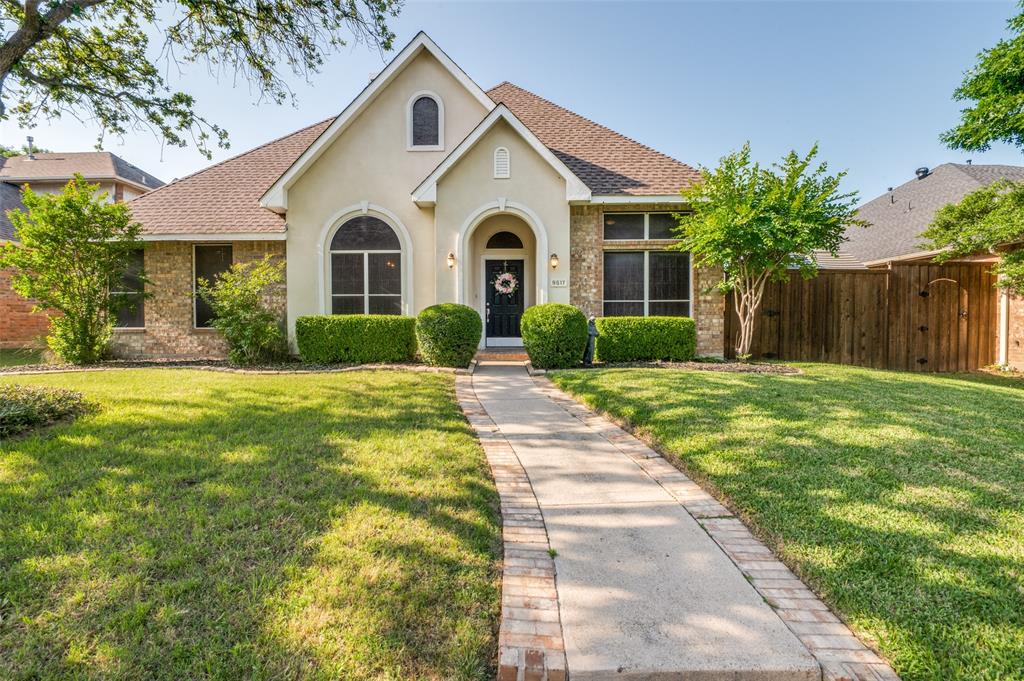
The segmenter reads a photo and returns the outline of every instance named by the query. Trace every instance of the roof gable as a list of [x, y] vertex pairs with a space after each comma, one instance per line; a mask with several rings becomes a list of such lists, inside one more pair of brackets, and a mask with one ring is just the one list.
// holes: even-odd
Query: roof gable
[[157, 178], [110, 152], [102, 151], [92, 152], [38, 152], [32, 156], [22, 155], [0, 159], [0, 181], [18, 184], [26, 182], [55, 181], [66, 182], [77, 173], [82, 175], [88, 180], [117, 180], [137, 187], [144, 192], [162, 186], [163, 182]]
[[395, 57], [333, 121], [329, 127], [311, 144], [260, 198], [260, 205], [281, 214], [287, 210], [287, 190], [320, 156], [360, 113], [365, 110], [381, 91], [389, 85], [422, 51], [426, 50], [489, 111], [495, 107], [494, 103], [481, 88], [421, 30]]
[[583, 181], [539, 140], [504, 104], [498, 104], [473, 130], [412, 193], [413, 200], [420, 206], [435, 205], [437, 182], [447, 174], [458, 162], [469, 151], [500, 121], [504, 121], [566, 181], [566, 201], [588, 201], [591, 197], [590, 190]]
[[564, 108], [509, 82], [504, 82], [488, 91], [488, 95], [496, 102], [505, 104], [524, 125], [590, 188], [594, 195], [656, 196], [679, 201], [678, 191], [701, 180], [701, 175], [696, 169]]

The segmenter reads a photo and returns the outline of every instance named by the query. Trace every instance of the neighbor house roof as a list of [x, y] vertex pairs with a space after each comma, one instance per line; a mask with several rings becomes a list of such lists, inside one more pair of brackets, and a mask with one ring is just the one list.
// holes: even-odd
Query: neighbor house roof
[[559, 158], [597, 195], [614, 194], [639, 195], [672, 195], [700, 180], [700, 174], [696, 169], [555, 104], [525, 89], [506, 81], [486, 92], [497, 103], [503, 103]]
[[285, 217], [259, 206], [259, 200], [264, 192], [332, 122], [332, 117], [175, 181], [155, 191], [145, 194], [129, 203], [134, 218], [142, 224], [144, 234], [171, 235], [194, 234], [253, 234], [284, 233]]
[[864, 263], [886, 260], [929, 250], [922, 247], [921, 233], [926, 230], [934, 218], [936, 212], [947, 204], [959, 202], [966, 194], [1001, 179], [1024, 181], [1024, 167], [1001, 165], [976, 165], [947, 163], [933, 169], [921, 179], [913, 179], [860, 207], [857, 217], [870, 223], [869, 228], [851, 227], [846, 230], [847, 241], [842, 248], [843, 252]]
[[36, 153], [31, 157], [24, 155], [0, 159], [0, 181], [15, 184], [30, 183], [34, 181], [67, 181], [77, 172], [90, 181], [107, 180], [115, 180], [134, 185], [143, 190], [150, 190], [164, 185], [162, 181], [112, 153], [103, 151], [95, 152], [80, 152]]

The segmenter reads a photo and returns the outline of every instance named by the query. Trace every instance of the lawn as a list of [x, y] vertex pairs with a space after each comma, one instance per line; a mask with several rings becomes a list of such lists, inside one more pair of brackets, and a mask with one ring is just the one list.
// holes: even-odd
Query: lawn
[[36, 364], [42, 362], [42, 351], [35, 349], [0, 349], [0, 368], [31, 364]]
[[904, 374], [838, 366], [806, 365], [802, 375], [782, 376], [667, 370], [614, 369], [555, 373], [552, 380], [592, 405], [626, 420], [676, 458], [693, 476], [718, 490], [830, 604], [845, 617], [857, 633], [887, 656], [906, 681], [926, 679], [1024, 679], [1024, 383], [1018, 379], [979, 375], [944, 376]]
[[127, 370], [17, 378], [20, 382], [74, 388], [102, 405], [101, 412], [29, 437], [0, 443], [0, 678], [209, 679], [480, 679], [493, 677], [500, 584], [498, 564], [501, 536], [497, 499], [483, 453], [457, 407], [451, 375], [396, 372], [259, 376], [176, 370]]

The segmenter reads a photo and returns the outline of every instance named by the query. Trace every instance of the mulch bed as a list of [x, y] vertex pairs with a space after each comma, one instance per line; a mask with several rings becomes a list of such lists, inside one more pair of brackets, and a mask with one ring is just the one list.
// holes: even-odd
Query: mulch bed
[[676, 369], [733, 373], [769, 374], [782, 375], [793, 375], [802, 373], [800, 369], [787, 365], [755, 362], [744, 363], [731, 361], [719, 362], [700, 362], [696, 361], [678, 362], [632, 362], [608, 364], [596, 364], [593, 368], [653, 368]]
[[264, 365], [241, 367], [235, 366], [224, 360], [209, 359], [187, 360], [110, 360], [87, 366], [81, 366], [66, 364], [35, 364], [0, 368], [0, 375], [17, 374], [32, 374], [150, 368], [186, 369], [249, 374], [298, 374], [344, 372], [359, 370], [398, 370], [432, 372], [453, 372], [455, 369], [433, 367], [421, 364], [407, 363], [355, 365], [349, 364], [317, 365], [306, 364], [299, 362], [286, 362]]

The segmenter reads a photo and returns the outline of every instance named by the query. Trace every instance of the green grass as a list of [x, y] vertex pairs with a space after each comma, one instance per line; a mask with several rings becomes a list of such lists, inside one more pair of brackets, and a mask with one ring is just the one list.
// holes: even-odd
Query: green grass
[[365, 372], [329, 375], [243, 376], [195, 371], [130, 370], [24, 377], [20, 382], [77, 389], [103, 406], [101, 412], [27, 438], [0, 443], [0, 679], [480, 679], [493, 677], [500, 582], [497, 566], [501, 538], [496, 494], [481, 450], [454, 401], [452, 376], [442, 374]]
[[803, 375], [779, 376], [688, 371], [631, 369], [560, 372], [551, 376], [558, 385], [628, 422], [677, 457], [692, 474], [716, 487], [849, 623], [861, 637], [877, 646], [906, 681], [926, 679], [1019, 679], [1024, 677], [1024, 383], [1017, 379], [978, 375], [945, 376], [904, 374], [838, 366], [805, 365]]
[[17, 366], [31, 364], [36, 364], [42, 362], [43, 350], [24, 348], [26, 349], [0, 349], [0, 368]]

